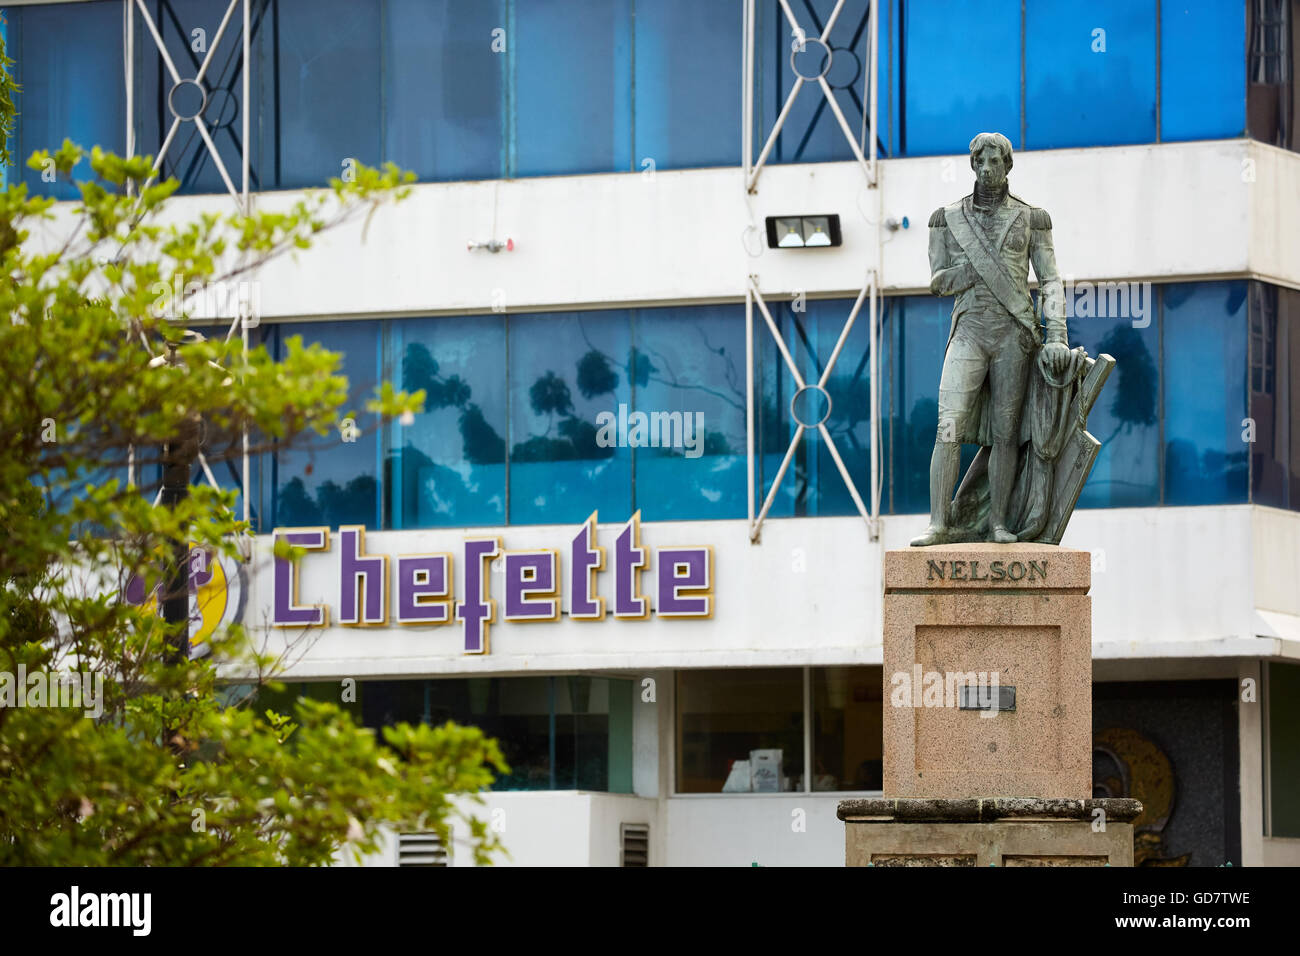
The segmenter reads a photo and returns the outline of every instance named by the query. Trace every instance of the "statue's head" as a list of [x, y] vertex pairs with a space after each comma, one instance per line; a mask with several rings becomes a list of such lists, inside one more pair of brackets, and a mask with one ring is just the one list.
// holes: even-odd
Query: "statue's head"
[[970, 163], [981, 189], [991, 191], [1002, 189], [1013, 163], [1011, 142], [1003, 134], [995, 132], [984, 132], [977, 135], [969, 145]]

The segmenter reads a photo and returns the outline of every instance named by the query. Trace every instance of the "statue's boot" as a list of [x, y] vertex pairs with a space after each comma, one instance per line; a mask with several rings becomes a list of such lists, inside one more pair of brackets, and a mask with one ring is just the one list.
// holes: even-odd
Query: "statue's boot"
[[931, 524], [924, 533], [912, 539], [910, 543], [912, 547], [922, 547], [937, 544], [946, 543], [946, 529]]
[[992, 533], [992, 541], [999, 543], [1015, 543], [1018, 539], [1016, 535], [1012, 533], [1003, 525], [998, 525], [993, 528]]

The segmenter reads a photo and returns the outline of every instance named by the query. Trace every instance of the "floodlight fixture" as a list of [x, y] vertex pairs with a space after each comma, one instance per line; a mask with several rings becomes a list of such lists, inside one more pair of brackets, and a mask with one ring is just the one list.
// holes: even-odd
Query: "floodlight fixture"
[[766, 228], [769, 248], [803, 248], [836, 247], [842, 244], [839, 215], [835, 214], [766, 217]]

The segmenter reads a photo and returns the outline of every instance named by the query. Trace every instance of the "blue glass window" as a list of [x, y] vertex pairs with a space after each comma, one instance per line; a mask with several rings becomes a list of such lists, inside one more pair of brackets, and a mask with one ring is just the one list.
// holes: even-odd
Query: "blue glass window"
[[399, 320], [392, 323], [390, 336], [395, 358], [393, 369], [399, 386], [406, 391], [426, 391], [425, 409], [409, 427], [393, 422], [393, 456], [388, 474], [392, 485], [390, 499], [401, 504], [391, 528], [446, 526], [500, 525], [505, 523], [506, 473], [506, 378], [504, 366], [506, 335], [504, 315]]
[[632, 169], [632, 36], [630, 0], [607, 0], [598, 4], [580, 0], [547, 0], [514, 5], [513, 59], [514, 123], [512, 142], [514, 173], [524, 176]]
[[[633, 683], [627, 680], [579, 675], [559, 675], [546, 677], [476, 678], [425, 680], [364, 681], [359, 684], [359, 707], [364, 725], [379, 728], [401, 722], [438, 726], [449, 720], [477, 727], [499, 743], [510, 772], [493, 781], [493, 791], [580, 790], [619, 793], [632, 792], [632, 739]], [[301, 694], [312, 685], [289, 685]], [[272, 706], [275, 696], [265, 693], [267, 703]]]
[[1142, 290], [1143, 316], [1133, 309], [1119, 316], [1103, 304], [1110, 300], [1100, 295], [1089, 301], [1096, 288], [1091, 284], [1077, 286], [1067, 298], [1067, 316], [1071, 347], [1083, 346], [1094, 359], [1103, 352], [1112, 356], [1117, 363], [1089, 417], [1088, 431], [1101, 442], [1101, 449], [1078, 503], [1079, 507], [1153, 506], [1159, 503], [1159, 333], [1155, 287], [1125, 283]]
[[307, 435], [304, 446], [277, 452], [275, 525], [279, 527], [352, 524], [381, 528], [380, 499], [380, 437], [377, 417], [363, 408], [382, 377], [380, 338], [383, 324], [375, 321], [284, 324], [277, 327], [280, 357], [286, 355], [288, 339], [301, 335], [304, 346], [319, 341], [326, 349], [343, 354], [340, 373], [349, 379], [349, 392], [338, 432], [324, 436]]
[[1247, 344], [1246, 281], [1183, 283], [1162, 286], [1163, 324], [1163, 374], [1165, 429], [1165, 505], [1221, 504], [1247, 501], [1248, 445], [1243, 437], [1247, 397]]
[[639, 309], [635, 315], [635, 356], [623, 369], [633, 381], [636, 410], [651, 416], [651, 438], [659, 441], [659, 447], [638, 447], [635, 452], [636, 504], [645, 520], [738, 518], [746, 516], [746, 390], [744, 312], [741, 306], [730, 305], [667, 309]]
[[[11, 76], [23, 88], [14, 98], [18, 114], [11, 146], [16, 167], [6, 175], [27, 184], [31, 193], [63, 199], [76, 199], [80, 195], [70, 182], [44, 182], [41, 171], [29, 169], [25, 164], [32, 152], [41, 149], [57, 150], [66, 138], [88, 149], [96, 145], [120, 154], [125, 152], [126, 113], [125, 108], [122, 4], [116, 0], [100, 0], [96, 2], [7, 8], [6, 51], [15, 62]], [[72, 172], [81, 179], [94, 178], [86, 162]]]
[[881, 507], [895, 513], [924, 513], [929, 511], [929, 467], [937, 430], [938, 407], [937, 403], [938, 385], [950, 322], [952, 299], [929, 296], [893, 297], [887, 300], [888, 332], [887, 351], [882, 359], [882, 366], [888, 361], [890, 387], [882, 395], [882, 435], [889, 450], [890, 494]]
[[1156, 64], [1155, 7], [1153, 0], [1098, 0], [1084, 5], [1071, 0], [1035, 0], [1025, 6], [1025, 147], [1036, 149], [1148, 142], [1155, 141]]
[[742, 5], [738, 3], [700, 3], [696, 0], [656, 0], [638, 5], [635, 14], [635, 165], [640, 170], [648, 157], [659, 168], [737, 165], [740, 155], [741, 100], [741, 53]]
[[265, 41], [277, 69], [262, 81], [262, 120], [274, 122], [277, 133], [273, 143], [266, 144], [262, 167], [273, 164], [275, 185], [284, 188], [324, 186], [331, 177], [343, 177], [349, 158], [374, 166], [382, 161], [380, 18], [374, 4], [340, 0], [277, 0]]
[[904, 4], [902, 55], [906, 77], [903, 121], [899, 128], [900, 141], [908, 156], [966, 152], [972, 136], [981, 131], [1001, 131], [1014, 145], [1020, 141], [1020, 7], [997, 0], [977, 0], [955, 4], [940, 0], [923, 0]]
[[[755, 334], [761, 380], [757, 446], [758, 462], [757, 510], [769, 492], [797, 427], [791, 405], [803, 421], [814, 423], [825, 413], [824, 400], [812, 389], [796, 399], [797, 386], [757, 309]], [[865, 303], [826, 383], [832, 406], [825, 424], [865, 504], [869, 495], [869, 384], [868, 361], [869, 319]], [[769, 512], [773, 516], [855, 514], [857, 509], [819, 432], [812, 428], [800, 439]], [[804, 312], [796, 312], [791, 302], [768, 301], [768, 307], [807, 386], [819, 381], [854, 302], [850, 299], [806, 301]]]
[[1161, 5], [1161, 138], [1167, 141], [1240, 136], [1245, 126], [1245, 72], [1242, 67], [1246, 54], [1245, 5], [1212, 0], [1183, 0]]
[[504, 0], [386, 0], [384, 21], [383, 158], [415, 172], [420, 181], [498, 178], [504, 175], [504, 81], [509, 45], [505, 30]]
[[1293, 424], [1300, 416], [1300, 292], [1253, 281], [1250, 286], [1250, 415], [1255, 423], [1256, 432], [1252, 446], [1251, 482], [1253, 503], [1300, 510], [1300, 428]]
[[[890, 479], [883, 493], [881, 510], [890, 513], [929, 513], [929, 469], [937, 431], [939, 383], [951, 324], [953, 299], [922, 295], [887, 298], [884, 307], [885, 319], [880, 340], [882, 381], [881, 398], [883, 461]], [[977, 445], [962, 445], [960, 469], [963, 474], [978, 450]]]
[[603, 411], [620, 418], [620, 406], [631, 409], [632, 389], [626, 369], [631, 361], [630, 315], [624, 310], [513, 315], [509, 319], [509, 399], [510, 485], [509, 522], [514, 523], [578, 523], [598, 508], [606, 520], [622, 520], [631, 514], [632, 455], [623, 435], [613, 435], [615, 444], [602, 444], [597, 418]]

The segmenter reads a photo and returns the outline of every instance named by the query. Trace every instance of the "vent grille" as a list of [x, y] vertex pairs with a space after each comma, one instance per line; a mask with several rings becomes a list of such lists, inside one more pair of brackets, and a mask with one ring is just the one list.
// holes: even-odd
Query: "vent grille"
[[398, 867], [449, 867], [449, 856], [446, 848], [436, 833], [430, 832], [399, 834], [398, 851]]
[[638, 824], [622, 823], [620, 829], [621, 867], [649, 867], [649, 824]]

